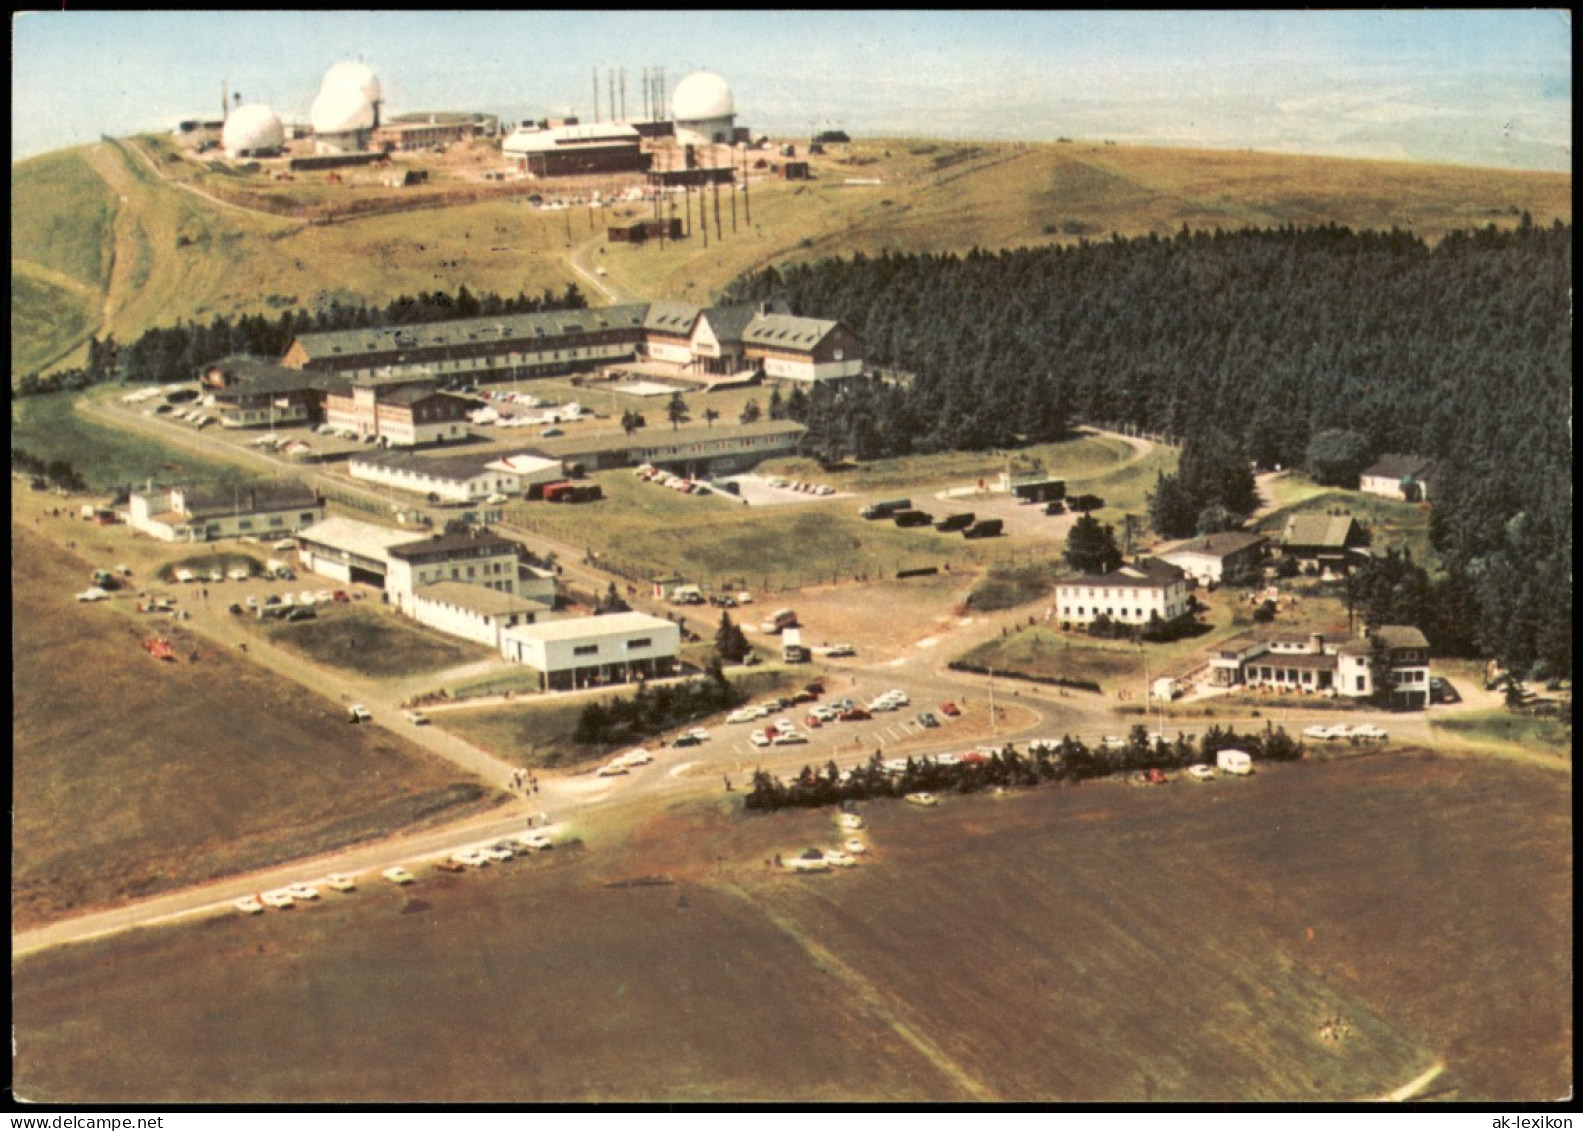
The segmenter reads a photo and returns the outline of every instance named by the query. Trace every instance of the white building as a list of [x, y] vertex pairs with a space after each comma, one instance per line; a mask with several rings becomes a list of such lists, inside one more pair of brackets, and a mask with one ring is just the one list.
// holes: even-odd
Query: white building
[[1149, 623], [1152, 615], [1165, 622], [1187, 613], [1187, 576], [1180, 568], [1152, 557], [1102, 575], [1065, 580], [1057, 584], [1057, 614], [1060, 621], [1076, 625], [1089, 625], [1102, 615], [1117, 623], [1142, 626]]
[[180, 486], [136, 491], [130, 494], [127, 516], [128, 525], [163, 541], [203, 542], [246, 535], [281, 537], [323, 519], [323, 503], [311, 489], [295, 480], [247, 487], [200, 490]]
[[1221, 583], [1229, 571], [1235, 577], [1254, 577], [1266, 552], [1268, 541], [1264, 536], [1239, 532], [1220, 532], [1199, 537], [1157, 554], [1159, 559], [1182, 569], [1201, 583]]
[[723, 78], [709, 71], [698, 71], [684, 78], [675, 89], [672, 101], [676, 143], [682, 145], [706, 146], [716, 144], [731, 145], [734, 139], [735, 113], [733, 94]]
[[540, 689], [565, 690], [672, 674], [680, 650], [680, 629], [675, 623], [640, 613], [633, 612], [586, 617], [502, 629], [500, 649], [505, 658], [527, 665], [540, 673]]
[[1373, 465], [1361, 472], [1359, 488], [1362, 492], [1402, 501], [1421, 502], [1428, 500], [1429, 481], [1433, 468], [1432, 461], [1417, 455], [1393, 453], [1386, 453]]
[[306, 570], [347, 583], [364, 583], [383, 586], [389, 569], [388, 550], [393, 546], [414, 542], [423, 536], [421, 532], [402, 530], [341, 517], [332, 517], [300, 531], [297, 536], [301, 563]]
[[414, 593], [423, 587], [441, 581], [461, 582], [512, 596], [520, 596], [519, 545], [487, 531], [467, 531], [391, 546], [386, 551], [385, 591], [390, 602], [400, 611], [411, 614]]
[[476, 584], [445, 581], [422, 586], [412, 594], [408, 609], [415, 620], [438, 630], [500, 649], [502, 631], [521, 625], [531, 625], [550, 615], [554, 606], [554, 576], [546, 571], [530, 570], [530, 577], [521, 583], [521, 594], [508, 594]]
[[493, 495], [517, 495], [533, 484], [549, 482], [565, 477], [561, 461], [522, 454], [491, 460], [483, 456], [423, 457], [404, 452], [378, 452], [353, 456], [347, 466], [352, 477], [420, 495], [438, 502], [466, 503], [484, 500]]
[[1371, 664], [1377, 640], [1391, 681], [1390, 705], [1418, 710], [1428, 705], [1430, 660], [1428, 640], [1416, 627], [1385, 625], [1365, 634], [1362, 638], [1328, 638], [1323, 634], [1244, 634], [1223, 642], [1209, 654], [1211, 686], [1226, 688], [1242, 686], [1285, 692], [1331, 695], [1362, 700], [1375, 695]]

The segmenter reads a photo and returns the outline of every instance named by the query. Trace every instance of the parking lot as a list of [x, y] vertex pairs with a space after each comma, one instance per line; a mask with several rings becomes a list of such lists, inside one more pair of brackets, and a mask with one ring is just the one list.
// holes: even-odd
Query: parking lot
[[744, 474], [725, 478], [719, 481], [736, 484], [738, 497], [751, 506], [778, 506], [850, 498], [850, 493], [837, 492], [828, 484], [814, 482], [801, 484], [779, 477], [768, 477], [755, 474]]

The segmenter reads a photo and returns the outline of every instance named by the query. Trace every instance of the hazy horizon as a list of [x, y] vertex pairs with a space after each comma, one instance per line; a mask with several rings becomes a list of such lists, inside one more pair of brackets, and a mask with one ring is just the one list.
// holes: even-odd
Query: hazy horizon
[[223, 83], [247, 102], [265, 102], [288, 119], [305, 120], [324, 71], [338, 60], [361, 57], [382, 79], [387, 116], [419, 111], [479, 111], [514, 120], [564, 111], [592, 119], [594, 68], [599, 67], [600, 118], [609, 117], [607, 73], [624, 67], [628, 116], [642, 115], [642, 68], [664, 67], [668, 93], [693, 69], [712, 69], [731, 83], [741, 124], [772, 135], [806, 135], [811, 128], [839, 127], [855, 135], [1046, 141], [1066, 136], [1145, 144], [1239, 149], [1571, 172], [1571, 35], [1566, 11], [1140, 12], [664, 12], [45, 12], [13, 15], [13, 160], [112, 136], [169, 129], [180, 118], [216, 115]]

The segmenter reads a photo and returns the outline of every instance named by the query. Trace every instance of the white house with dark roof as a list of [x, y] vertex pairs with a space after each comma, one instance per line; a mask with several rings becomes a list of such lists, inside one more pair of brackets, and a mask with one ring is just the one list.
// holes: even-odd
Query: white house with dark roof
[[425, 586], [446, 580], [479, 586], [510, 596], [521, 595], [520, 545], [486, 530], [469, 530], [458, 533], [440, 535], [391, 546], [386, 550], [387, 566], [384, 588], [390, 603], [400, 611], [411, 614], [414, 594]]
[[1239, 532], [1218, 532], [1193, 539], [1170, 549], [1157, 552], [1158, 558], [1182, 569], [1202, 584], [1220, 583], [1229, 571], [1234, 577], [1257, 569], [1267, 549], [1268, 539], [1261, 535]]
[[311, 488], [293, 479], [244, 487], [202, 489], [179, 486], [134, 491], [130, 493], [127, 515], [128, 526], [168, 542], [204, 542], [240, 536], [275, 537], [291, 534], [322, 519], [325, 505]]
[[422, 586], [412, 593], [406, 611], [417, 621], [444, 632], [500, 649], [502, 631], [521, 625], [533, 624], [549, 616], [554, 609], [555, 593], [554, 574], [524, 566], [527, 575], [515, 594], [461, 581], [441, 581]]
[[1387, 453], [1360, 474], [1359, 489], [1363, 492], [1387, 498], [1413, 502], [1429, 501], [1429, 482], [1434, 464], [1427, 458], [1411, 454]]
[[489, 454], [438, 456], [419, 455], [405, 451], [380, 451], [351, 456], [347, 469], [352, 478], [374, 483], [444, 502], [465, 503], [484, 500], [495, 494], [518, 495], [532, 484], [550, 482], [564, 477], [563, 465], [557, 460], [523, 454], [492, 458]]
[[1087, 626], [1103, 615], [1115, 623], [1141, 626], [1149, 624], [1153, 616], [1167, 622], [1188, 612], [1187, 576], [1181, 568], [1155, 558], [1145, 558], [1134, 564], [1126, 564], [1107, 574], [1064, 579], [1056, 585], [1056, 612], [1060, 622]]

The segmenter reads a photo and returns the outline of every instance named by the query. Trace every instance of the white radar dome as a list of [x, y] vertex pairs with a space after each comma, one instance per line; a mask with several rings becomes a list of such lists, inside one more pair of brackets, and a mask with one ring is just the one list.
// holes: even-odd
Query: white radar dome
[[375, 113], [372, 105], [357, 89], [349, 87], [333, 87], [324, 89], [315, 100], [311, 109], [310, 118], [313, 129], [317, 134], [335, 134], [373, 128]]
[[382, 89], [377, 77], [371, 68], [361, 62], [345, 61], [333, 65], [328, 69], [321, 84], [321, 94], [338, 89], [348, 89], [356, 91], [364, 100], [372, 104], [382, 101]]
[[674, 91], [672, 108], [675, 121], [699, 121], [731, 117], [734, 113], [734, 100], [731, 90], [723, 78], [711, 72], [699, 71], [684, 78]]
[[260, 104], [249, 104], [237, 108], [226, 119], [222, 134], [222, 147], [228, 156], [235, 157], [245, 153], [254, 153], [280, 149], [284, 143], [284, 129], [281, 119], [272, 109]]

